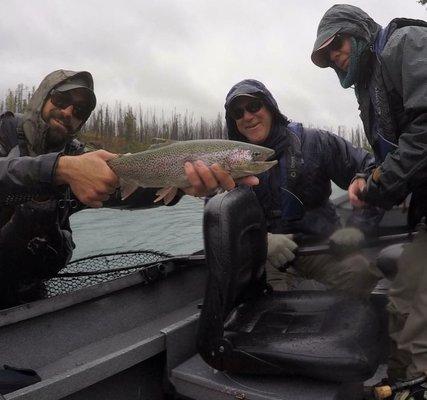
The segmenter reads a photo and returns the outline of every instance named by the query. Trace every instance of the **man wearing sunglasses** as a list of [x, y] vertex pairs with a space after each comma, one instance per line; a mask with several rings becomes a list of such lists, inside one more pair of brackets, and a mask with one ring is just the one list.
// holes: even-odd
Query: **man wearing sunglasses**
[[[333, 205], [329, 200], [331, 192], [331, 181], [346, 189], [355, 173], [369, 167], [373, 162], [372, 156], [366, 151], [356, 148], [343, 139], [328, 132], [315, 129], [304, 128], [301, 124], [291, 122], [281, 113], [275, 100], [267, 88], [259, 81], [248, 79], [240, 82], [233, 86], [227, 95], [225, 104], [228, 133], [229, 139], [258, 144], [275, 150], [275, 158], [279, 161], [277, 166], [259, 175], [260, 182], [254, 189], [266, 216], [268, 231], [267, 280], [276, 289], [286, 289], [286, 275], [277, 271], [295, 258], [294, 251], [298, 246], [288, 234], [313, 239], [317, 241], [331, 238], [339, 245], [360, 240], [363, 235], [355, 228], [340, 230], [339, 218]], [[355, 254], [343, 258], [327, 255], [304, 257], [294, 260], [293, 266], [299, 274], [308, 279], [314, 279], [330, 287], [356, 296], [367, 297], [382, 274], [362, 256]]]
[[[363, 174], [356, 175], [349, 189], [349, 199], [356, 208], [370, 204], [388, 209], [402, 202], [408, 195], [412, 195], [408, 215], [408, 225], [412, 230], [427, 214], [427, 25], [425, 21], [402, 18], [395, 18], [383, 28], [361, 9], [350, 5], [340, 4], [330, 8], [320, 20], [311, 59], [320, 68], [331, 67], [336, 73], [343, 88], [354, 87], [365, 132], [375, 154], [378, 167], [366, 170]], [[427, 235], [422, 229], [414, 243], [405, 247], [399, 261], [399, 270], [389, 292], [390, 329], [393, 347], [389, 362], [389, 379], [410, 378], [423, 374], [427, 369], [427, 270], [425, 266]]]
[[[85, 207], [117, 206], [129, 208], [152, 207], [156, 189], [139, 189], [125, 201], [121, 201], [118, 178], [108, 166], [106, 160], [117, 156], [104, 150], [85, 152], [84, 147], [76, 138], [82, 126], [88, 119], [96, 104], [91, 73], [57, 70], [45, 77], [31, 99], [23, 116], [7, 112], [0, 118], [0, 183], [2, 193], [10, 193], [12, 197], [27, 196], [35, 199], [22, 204], [11, 203], [0, 207], [0, 309], [40, 297], [43, 287], [42, 280], [53, 276], [68, 263], [74, 247], [69, 221], [70, 214]], [[219, 186], [229, 190], [236, 184], [228, 173], [220, 168], [208, 168], [204, 163], [185, 166], [192, 186], [186, 192], [192, 195], [202, 195]], [[246, 183], [257, 183], [256, 177], [247, 177]], [[71, 192], [78, 201], [71, 197]], [[178, 198], [170, 205], [177, 203]]]

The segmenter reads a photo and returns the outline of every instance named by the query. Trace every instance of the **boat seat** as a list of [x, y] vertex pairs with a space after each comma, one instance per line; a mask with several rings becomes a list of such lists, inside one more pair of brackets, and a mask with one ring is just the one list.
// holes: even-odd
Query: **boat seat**
[[300, 291], [274, 292], [267, 286], [264, 266], [267, 250], [266, 227], [262, 210], [252, 189], [242, 186], [213, 198], [206, 204], [204, 216], [204, 235], [206, 260], [209, 272], [204, 301], [199, 321], [197, 344], [199, 352], [205, 362], [215, 369], [235, 373], [253, 374], [294, 375], [337, 382], [361, 382], [373, 375], [378, 365], [381, 351], [380, 339], [381, 331], [376, 312], [370, 303], [339, 295], [330, 291]]
[[376, 262], [377, 266], [387, 279], [393, 280], [397, 273], [398, 267], [397, 262], [401, 255], [403, 251], [404, 247], [404, 243], [399, 243], [392, 245], [388, 246], [381, 250], [377, 257]]

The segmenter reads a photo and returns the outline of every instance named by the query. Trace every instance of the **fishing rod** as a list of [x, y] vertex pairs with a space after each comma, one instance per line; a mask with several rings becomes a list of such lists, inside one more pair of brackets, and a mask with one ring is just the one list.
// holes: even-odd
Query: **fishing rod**
[[356, 246], [341, 246], [336, 244], [330, 243], [323, 244], [310, 246], [302, 246], [298, 247], [295, 251], [295, 256], [310, 256], [324, 254], [331, 254], [342, 253], [341, 247], [346, 248], [350, 248], [349, 252], [355, 250], [359, 250], [363, 248], [368, 248], [388, 245], [405, 242], [411, 242], [417, 234], [415, 230], [414, 232], [408, 232], [400, 234], [394, 234], [381, 236], [373, 238], [365, 239], [360, 243]]
[[[131, 255], [135, 253], [152, 253], [158, 255], [159, 259], [152, 261], [139, 263], [129, 266], [107, 269], [87, 271], [63, 272], [58, 274], [57, 277], [73, 277], [106, 274], [111, 274], [111, 273], [150, 267], [157, 267], [166, 263], [181, 264], [191, 264], [203, 262], [206, 260], [204, 253], [193, 254], [173, 255], [149, 250], [143, 251], [137, 250], [133, 251], [120, 252], [96, 255], [73, 261], [70, 265], [86, 261], [91, 259], [119, 255]], [[376, 238], [366, 239], [357, 246], [352, 247], [348, 252], [372, 247], [385, 246], [397, 243], [408, 242], [412, 241], [418, 232], [408, 232], [406, 233], [380, 236]], [[338, 253], [342, 254], [344, 252], [337, 249], [339, 246], [330, 243], [324, 244], [308, 246], [300, 246], [295, 251], [296, 256], [302, 257], [326, 254], [334, 254]], [[351, 246], [343, 246], [347, 249]]]
[[426, 382], [427, 378], [424, 374], [423, 376], [410, 380], [397, 382], [393, 384], [388, 385], [384, 385], [370, 388], [376, 400], [383, 400], [388, 399], [392, 396], [406, 389], [410, 389], [410, 393], [407, 398], [415, 398], [410, 395], [420, 392], [424, 392], [424, 388], [419, 386]]

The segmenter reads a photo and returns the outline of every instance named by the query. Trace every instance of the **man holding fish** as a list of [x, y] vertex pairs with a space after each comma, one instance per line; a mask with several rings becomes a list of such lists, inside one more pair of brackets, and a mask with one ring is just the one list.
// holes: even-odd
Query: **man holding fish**
[[[268, 232], [267, 279], [275, 289], [283, 289], [287, 287], [286, 276], [276, 270], [285, 267], [287, 262], [294, 260], [293, 266], [302, 277], [316, 280], [331, 288], [356, 296], [367, 297], [383, 274], [361, 254], [355, 254], [341, 258], [330, 254], [295, 258], [294, 252], [297, 247], [296, 237], [311, 237], [317, 241], [329, 238], [339, 246], [345, 246], [362, 240], [363, 234], [355, 227], [340, 229], [339, 219], [334, 206], [329, 200], [332, 181], [342, 188], [346, 190], [355, 174], [374, 165], [374, 159], [367, 151], [357, 148], [342, 138], [325, 131], [307, 128], [298, 123], [291, 122], [280, 111], [274, 97], [262, 82], [247, 78], [233, 86], [226, 97], [225, 109], [229, 139], [260, 145], [275, 150], [275, 158], [279, 163], [259, 176], [260, 184], [253, 187], [266, 216]], [[372, 218], [377, 219], [376, 210], [368, 210]]]
[[[15, 116], [10, 112], [3, 115], [0, 122], [0, 173], [1, 197], [6, 197], [9, 202], [0, 202], [0, 307], [6, 307], [38, 298], [43, 287], [42, 280], [53, 276], [69, 262], [74, 246], [69, 220], [70, 214], [85, 207], [101, 207], [105, 201], [107, 205], [119, 205], [137, 207], [153, 206], [155, 189], [139, 189], [125, 201], [120, 200], [123, 195], [118, 191], [119, 179], [107, 163], [119, 156], [103, 150], [84, 153], [84, 147], [76, 138], [82, 126], [88, 119], [96, 104], [91, 73], [59, 70], [47, 75], [33, 95], [23, 116]], [[182, 186], [182, 191], [192, 195], [206, 194], [219, 187], [229, 190], [236, 184], [232, 176], [218, 165], [214, 165], [210, 168], [203, 163], [189, 163], [184, 167], [188, 178]], [[257, 178], [250, 176], [242, 179], [248, 184], [257, 184]], [[59, 191], [62, 198], [45, 194]], [[80, 205], [70, 197], [70, 190], [79, 201]], [[173, 204], [180, 200], [178, 195], [168, 203]], [[243, 176], [251, 174], [247, 171]]]

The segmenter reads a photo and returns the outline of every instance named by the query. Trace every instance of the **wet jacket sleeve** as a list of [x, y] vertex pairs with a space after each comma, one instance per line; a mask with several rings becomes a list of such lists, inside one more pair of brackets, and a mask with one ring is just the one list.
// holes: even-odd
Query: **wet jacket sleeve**
[[400, 126], [399, 147], [393, 152], [388, 154], [380, 168], [380, 174], [376, 181], [376, 185], [372, 184], [368, 186], [368, 193], [377, 191], [377, 204], [388, 208], [400, 202], [409, 193], [424, 185], [427, 179], [427, 29], [420, 27], [406, 27], [397, 30], [392, 34], [382, 54], [382, 65], [385, 84], [392, 95], [397, 93], [402, 100], [403, 114], [399, 122]]
[[350, 184], [356, 173], [366, 172], [375, 167], [375, 160], [373, 155], [364, 149], [356, 147], [346, 140], [338, 136], [326, 131], [321, 131], [323, 164], [328, 177], [337, 185], [342, 189], [346, 190]]
[[54, 153], [46, 154], [35, 157], [21, 157], [19, 154], [19, 149], [16, 145], [6, 156], [0, 157], [0, 185], [3, 191], [26, 193], [52, 186], [53, 181], [53, 176], [60, 153]]

